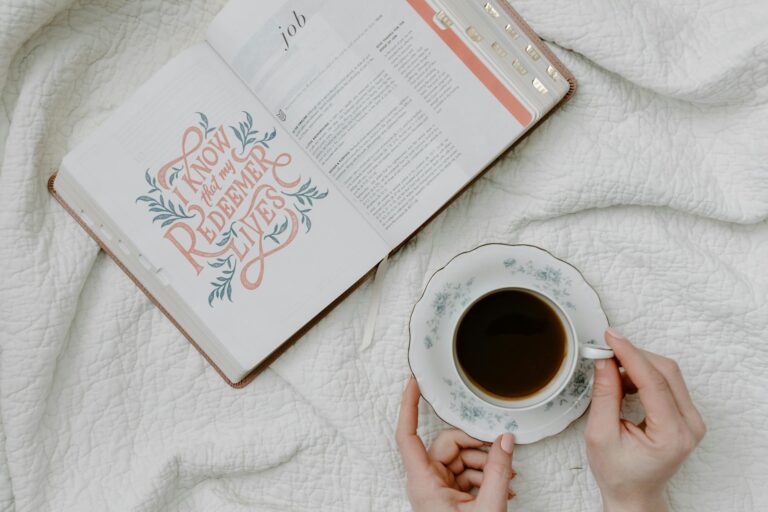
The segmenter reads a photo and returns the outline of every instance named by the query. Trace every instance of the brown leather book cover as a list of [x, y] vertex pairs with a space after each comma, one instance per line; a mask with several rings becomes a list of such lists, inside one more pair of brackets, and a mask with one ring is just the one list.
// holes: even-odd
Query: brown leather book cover
[[[53, 196], [90, 236], [115, 262], [147, 297], [167, 317], [229, 385], [235, 388], [241, 388], [247, 385], [308, 331], [313, 325], [328, 313], [369, 277], [374, 272], [375, 266], [366, 274], [276, 349], [239, 382], [232, 382], [187, 332], [182, 326], [127, 268], [118, 257], [63, 199], [55, 190], [56, 173], [48, 180], [48, 189]], [[508, 151], [524, 139], [542, 122], [572, 97], [576, 90], [576, 81], [571, 73], [513, 8], [507, 1], [499, 2], [506, 14], [514, 20], [537, 48], [569, 84], [569, 90], [562, 100], [544, 116], [510, 147]], [[497, 162], [494, 161], [448, 201], [396, 248], [389, 255], [397, 251], [477, 180]]]

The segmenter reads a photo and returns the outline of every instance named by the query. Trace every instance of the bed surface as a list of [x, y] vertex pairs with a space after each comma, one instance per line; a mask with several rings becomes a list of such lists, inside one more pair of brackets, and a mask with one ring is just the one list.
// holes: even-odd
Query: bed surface
[[[768, 509], [768, 399], [768, 143], [768, 5], [765, 1], [683, 0], [672, 3], [589, 0], [518, 1], [513, 4], [579, 79], [579, 93], [399, 252], [387, 269], [374, 342], [366, 351], [359, 350], [372, 286], [365, 283], [247, 388], [229, 388], [193, 348], [48, 194], [45, 183], [63, 158], [172, 55], [204, 38], [204, 30], [224, 1], [6, 0], [0, 4], [0, 429], [0, 511], [93, 510], [408, 510], [402, 469], [393, 436], [401, 392], [407, 377], [408, 317], [429, 276], [457, 253], [486, 242], [535, 243], [576, 265], [599, 292], [612, 324], [643, 347], [677, 358], [710, 432], [669, 486], [669, 499], [676, 512], [711, 510], [748, 511]], [[597, 511], [600, 497], [586, 463], [582, 418], [560, 435], [515, 451], [517, 497], [509, 510]], [[420, 432], [428, 441], [445, 426], [422, 401]], [[639, 404], [630, 398], [625, 414], [636, 418]]]

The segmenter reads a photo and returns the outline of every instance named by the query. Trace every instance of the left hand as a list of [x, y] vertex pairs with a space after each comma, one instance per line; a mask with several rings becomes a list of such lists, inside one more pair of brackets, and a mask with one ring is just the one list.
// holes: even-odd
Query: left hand
[[[417, 434], [419, 389], [415, 379], [411, 378], [404, 393], [396, 435], [397, 443], [407, 472], [407, 493], [415, 512], [448, 511], [502, 512], [507, 510], [507, 501], [515, 495], [509, 488], [509, 482], [516, 475], [511, 465], [514, 440], [511, 433], [506, 433], [498, 437], [487, 452], [481, 449], [489, 444], [477, 440], [458, 430], [451, 429], [441, 432], [427, 451]], [[473, 488], [480, 488], [476, 498], [469, 491]]]

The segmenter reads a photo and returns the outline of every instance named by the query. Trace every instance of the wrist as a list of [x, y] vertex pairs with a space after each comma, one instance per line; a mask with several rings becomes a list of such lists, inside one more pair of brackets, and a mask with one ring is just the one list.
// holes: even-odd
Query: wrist
[[668, 507], [666, 501], [660, 493], [659, 495], [650, 495], [634, 498], [614, 499], [603, 496], [603, 512], [668, 512]]

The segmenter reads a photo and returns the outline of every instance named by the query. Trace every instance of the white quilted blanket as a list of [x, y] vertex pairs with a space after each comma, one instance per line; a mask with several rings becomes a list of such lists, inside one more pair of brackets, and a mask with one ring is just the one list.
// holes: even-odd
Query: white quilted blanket
[[[224, 0], [1, 0], [0, 15], [0, 510], [407, 510], [402, 470], [392, 437], [401, 391], [407, 375], [408, 316], [429, 275], [456, 253], [489, 241], [537, 243], [580, 267], [600, 293], [612, 323], [644, 347], [678, 358], [710, 433], [670, 485], [669, 498], [675, 511], [768, 509], [768, 339], [768, 4], [763, 0], [680, 0], [673, 2], [618, 0], [519, 0], [514, 5], [549, 42], [580, 81], [581, 89], [573, 100], [395, 256], [387, 274], [374, 344], [362, 353], [359, 347], [372, 286], [362, 286], [245, 390], [231, 390], [46, 192], [46, 180], [66, 153], [93, 131], [124, 99], [175, 53], [199, 40]], [[582, 419], [554, 438], [517, 449], [514, 511], [597, 511], [600, 498], [585, 459]], [[427, 440], [445, 426], [423, 405], [421, 431]], [[629, 402], [628, 414], [637, 414], [637, 403]]]

